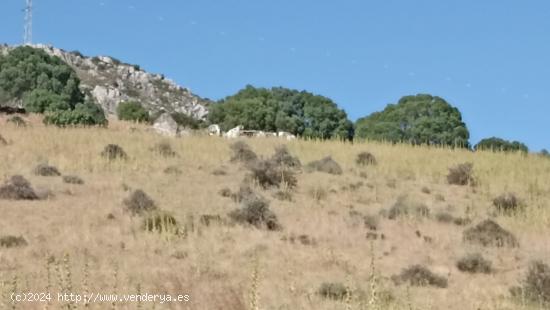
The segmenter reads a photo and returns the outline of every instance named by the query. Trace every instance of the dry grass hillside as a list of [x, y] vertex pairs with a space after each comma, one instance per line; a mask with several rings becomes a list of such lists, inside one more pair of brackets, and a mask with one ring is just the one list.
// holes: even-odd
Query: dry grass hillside
[[[548, 309], [550, 298], [550, 271], [543, 263], [550, 264], [550, 159], [533, 155], [505, 154], [375, 143], [354, 143], [266, 139], [243, 139], [260, 158], [255, 160], [244, 144], [230, 147], [234, 141], [205, 136], [165, 139], [147, 131], [145, 127], [111, 121], [110, 129], [63, 129], [42, 126], [40, 120], [31, 116], [25, 128], [0, 118], [0, 169], [0, 309], [291, 309]], [[57, 291], [80, 293], [188, 294], [191, 301], [175, 303], [110, 303], [74, 304], [57, 302]], [[13, 292], [47, 292], [56, 293], [51, 303], [26, 302], [11, 304], [10, 297]], [[275, 164], [271, 157], [276, 147], [283, 144], [301, 161], [301, 168]], [[343, 169], [340, 175], [311, 170], [306, 164], [330, 156]], [[467, 185], [449, 185], [449, 168], [468, 162], [473, 164], [470, 176], [465, 165], [458, 175]], [[127, 155], [123, 158], [110, 159], [100, 154], [108, 144], [118, 144]], [[318, 162], [318, 167], [338, 172], [333, 162]], [[374, 158], [365, 155], [361, 165], [356, 162], [360, 152], [369, 152]], [[242, 156], [232, 161], [235, 148]]]

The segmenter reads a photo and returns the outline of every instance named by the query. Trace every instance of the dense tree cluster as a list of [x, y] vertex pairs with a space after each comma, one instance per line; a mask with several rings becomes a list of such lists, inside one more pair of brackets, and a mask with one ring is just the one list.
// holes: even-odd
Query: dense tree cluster
[[483, 150], [502, 151], [507, 152], [512, 151], [519, 151], [527, 153], [529, 151], [527, 146], [525, 144], [518, 141], [510, 141], [495, 137], [483, 139], [478, 143], [474, 147], [475, 150]]
[[22, 102], [26, 110], [30, 112], [46, 114], [45, 122], [61, 125], [71, 125], [80, 124], [87, 125], [106, 124], [106, 120], [102, 109], [94, 103], [86, 100], [79, 87], [80, 81], [72, 68], [63, 62], [60, 58], [48, 55], [45, 51], [27, 46], [21, 46], [12, 50], [6, 55], [0, 55], [0, 97], [5, 100]]
[[397, 143], [402, 142], [414, 144], [442, 145], [453, 146], [469, 147], [469, 132], [458, 109], [449, 104], [442, 98], [425, 94], [402, 97], [397, 104], [389, 104], [383, 111], [374, 113], [366, 117], [357, 120], [355, 129], [356, 138], [365, 139], [379, 140]]
[[339, 108], [331, 99], [306, 92], [277, 87], [269, 89], [263, 88], [256, 88], [249, 85], [234, 95], [226, 98], [211, 106], [208, 117], [210, 122], [219, 124], [224, 131], [242, 124], [246, 129], [270, 131], [284, 131], [307, 138], [316, 138], [325, 139], [332, 138], [353, 139], [353, 124], [349, 121], [345, 112]]

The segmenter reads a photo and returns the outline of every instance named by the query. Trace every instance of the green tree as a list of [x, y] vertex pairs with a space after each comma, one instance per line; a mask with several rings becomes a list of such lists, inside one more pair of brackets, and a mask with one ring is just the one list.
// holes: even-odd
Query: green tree
[[73, 110], [61, 110], [49, 111], [45, 113], [44, 123], [60, 126], [74, 126], [78, 125], [89, 126], [96, 125], [105, 126], [108, 122], [101, 107], [95, 103], [87, 101], [88, 102], [77, 104]]
[[171, 114], [172, 117], [177, 124], [181, 127], [191, 129], [197, 129], [204, 128], [205, 126], [204, 121], [196, 119], [184, 113], [178, 112], [176, 112]]
[[339, 108], [331, 99], [304, 91], [300, 91], [279, 87], [269, 89], [265, 88], [258, 88], [248, 85], [236, 94], [228, 97], [211, 106], [208, 117], [209, 123], [219, 124], [224, 131], [240, 125], [247, 129], [269, 131], [286, 131], [296, 135], [311, 138], [327, 139], [332, 138], [349, 139], [353, 138], [353, 124], [349, 121], [345, 112]]
[[487, 150], [509, 152], [520, 151], [526, 153], [529, 151], [527, 146], [525, 144], [518, 141], [510, 141], [495, 137], [490, 137], [492, 138], [487, 138], [483, 139], [477, 144], [474, 147], [475, 150]]
[[46, 114], [44, 122], [48, 124], [54, 124], [62, 126], [73, 125], [105, 125], [107, 121], [101, 107], [92, 102], [85, 102], [85, 97], [79, 87], [80, 83], [75, 71], [58, 57], [48, 55], [45, 51], [27, 46], [22, 46], [14, 49], [5, 55], [0, 55], [0, 96], [6, 101], [20, 101], [29, 112]]
[[118, 104], [117, 111], [118, 119], [123, 120], [141, 122], [147, 122], [149, 119], [149, 115], [147, 111], [139, 102], [130, 101], [128, 102], [122, 102]]
[[382, 111], [373, 113], [366, 117], [357, 120], [355, 128], [356, 138], [387, 141], [396, 143], [401, 142], [415, 144], [443, 145], [469, 147], [469, 132], [458, 109], [449, 104], [442, 98], [425, 94], [402, 97], [397, 104], [390, 104]]

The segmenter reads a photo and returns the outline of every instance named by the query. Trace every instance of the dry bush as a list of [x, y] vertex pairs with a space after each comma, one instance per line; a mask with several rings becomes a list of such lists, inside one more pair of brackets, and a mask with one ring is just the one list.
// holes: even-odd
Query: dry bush
[[57, 168], [53, 166], [51, 166], [47, 164], [40, 164], [35, 167], [33, 171], [35, 175], [42, 176], [61, 176], [61, 174]]
[[447, 212], [445, 212], [441, 211], [443, 212], [438, 212], [435, 216], [435, 218], [438, 222], [443, 223], [450, 223], [454, 221], [455, 220], [454, 216]]
[[215, 224], [219, 225], [223, 223], [222, 217], [218, 214], [204, 214], [200, 216], [199, 223], [200, 223], [205, 226], [209, 226], [213, 224]]
[[310, 197], [317, 202], [324, 200], [328, 197], [328, 192], [325, 187], [318, 185], [311, 187], [307, 192], [308, 196]]
[[119, 146], [115, 144], [108, 144], [101, 153], [101, 156], [109, 160], [125, 159], [129, 158], [128, 157], [125, 151]]
[[15, 115], [7, 119], [6, 123], [10, 123], [18, 127], [25, 127], [27, 126], [27, 122], [22, 118], [19, 116]]
[[1, 135], [0, 136], [0, 146], [6, 146], [8, 143], [6, 139]]
[[481, 254], [477, 253], [472, 253], [474, 254], [469, 254], [463, 257], [458, 260], [456, 265], [459, 270], [463, 272], [474, 273], [487, 273], [485, 274], [491, 273], [492, 269], [492, 262], [484, 258]]
[[469, 218], [465, 218], [457, 217], [458, 218], [454, 218], [453, 223], [458, 226], [464, 226], [468, 225], [473, 221]]
[[252, 195], [242, 201], [240, 209], [233, 210], [229, 214], [230, 219], [240, 224], [248, 224], [260, 229], [265, 228], [269, 230], [280, 230], [281, 226], [278, 221], [277, 217], [269, 208], [269, 201], [258, 195]]
[[299, 169], [301, 168], [301, 164], [300, 160], [296, 157], [292, 156], [289, 152], [286, 146], [282, 145], [282, 146], [277, 147], [274, 154], [271, 158], [271, 161], [280, 166], [282, 166], [290, 168]]
[[0, 247], [10, 248], [26, 246], [28, 244], [26, 240], [22, 236], [18, 236], [6, 235], [8, 236], [4, 236], [0, 237]]
[[398, 285], [407, 282], [412, 286], [432, 286], [440, 288], [446, 288], [448, 284], [448, 280], [444, 277], [433, 273], [427, 267], [420, 265], [413, 265], [403, 270], [399, 275], [395, 275], [391, 277], [395, 284]]
[[464, 241], [475, 244], [478, 244], [483, 246], [506, 247], [518, 247], [519, 243], [516, 238], [513, 234], [507, 231], [493, 221], [488, 219], [471, 228], [464, 231], [463, 236]]
[[506, 193], [497, 197], [493, 200], [493, 204], [499, 212], [510, 215], [515, 213], [520, 209], [521, 205], [520, 200], [512, 193]]
[[227, 175], [227, 173], [224, 169], [220, 168], [218, 168], [214, 170], [213, 169], [212, 174], [216, 176], [220, 176]]
[[152, 211], [157, 209], [155, 202], [143, 191], [139, 189], [132, 192], [130, 196], [122, 201], [126, 207], [127, 212], [128, 211], [133, 215], [141, 215], [147, 212]]
[[367, 215], [363, 217], [364, 221], [364, 224], [367, 229], [372, 230], [374, 231], [378, 229], [379, 224], [379, 220], [378, 216], [374, 215]]
[[166, 168], [162, 171], [166, 174], [175, 175], [181, 175], [183, 173], [181, 169], [176, 166], [170, 166]]
[[14, 175], [8, 180], [0, 188], [0, 199], [15, 200], [35, 200], [39, 199], [39, 197], [31, 186], [31, 185], [23, 176], [19, 175]]
[[337, 283], [332, 282], [328, 283], [322, 283], [318, 290], [317, 289], [317, 294], [318, 294], [323, 297], [328, 299], [339, 300], [343, 300], [347, 296], [351, 294], [351, 292], [344, 284], [340, 283]]
[[174, 216], [167, 212], [160, 210], [154, 210], [156, 211], [149, 212], [143, 220], [143, 229], [149, 232], [166, 233], [178, 233], [178, 224]]
[[238, 191], [234, 193], [231, 194], [231, 197], [234, 201], [239, 203], [248, 199], [259, 198], [260, 196], [253, 191], [251, 187], [245, 184], [241, 184]]
[[304, 234], [296, 235], [292, 234], [289, 236], [283, 236], [281, 240], [286, 241], [287, 241], [293, 244], [295, 243], [299, 243], [303, 245], [311, 245], [313, 246], [317, 244], [317, 242], [314, 238]]
[[510, 290], [513, 296], [519, 298], [528, 300], [539, 304], [550, 305], [550, 266], [541, 261], [531, 261], [526, 276], [520, 287], [514, 287]]
[[475, 185], [473, 174], [473, 163], [462, 163], [464, 164], [459, 164], [453, 167], [449, 168], [449, 172], [447, 176], [447, 180], [449, 184], [456, 185]]
[[152, 149], [151, 147], [151, 151], [158, 154], [163, 157], [167, 158], [169, 157], [173, 157], [177, 156], [177, 154], [172, 148], [169, 142], [165, 141], [157, 143]]
[[310, 162], [306, 167], [309, 172], [314, 171], [322, 172], [332, 174], [339, 175], [343, 173], [343, 171], [341, 167], [337, 162], [333, 160], [331, 156], [328, 156], [320, 160]]
[[374, 155], [368, 152], [362, 152], [358, 154], [356, 158], [356, 164], [362, 166], [372, 165], [376, 165], [377, 163], [377, 161]]
[[79, 185], [80, 185], [84, 184], [84, 180], [78, 176], [74, 175], [67, 175], [62, 178], [64, 183]]
[[430, 194], [431, 192], [431, 190], [427, 187], [425, 186], [421, 188], [421, 192], [426, 194]]
[[229, 188], [225, 187], [225, 188], [220, 189], [218, 192], [219, 195], [223, 197], [230, 197], [232, 196], [232, 192]]
[[297, 184], [297, 179], [295, 175], [294, 171], [284, 167], [271, 160], [257, 160], [248, 163], [247, 167], [250, 172], [250, 177], [258, 182], [258, 184], [264, 188], [275, 187], [280, 187], [284, 185], [289, 188], [294, 188]]
[[400, 196], [391, 208], [388, 210], [387, 215], [388, 219], [394, 220], [400, 217], [412, 216], [420, 218], [423, 217], [430, 217], [430, 209], [426, 205], [422, 204], [410, 203], [412, 202], [408, 201], [406, 196]]
[[281, 201], [292, 201], [292, 192], [288, 190], [277, 190], [279, 191], [275, 192], [273, 196], [277, 199]]
[[231, 150], [233, 151], [233, 155], [231, 159], [230, 158], [231, 162], [237, 162], [248, 163], [257, 160], [258, 157], [254, 151], [252, 151], [252, 150], [248, 144], [242, 141], [237, 141], [230, 145]]

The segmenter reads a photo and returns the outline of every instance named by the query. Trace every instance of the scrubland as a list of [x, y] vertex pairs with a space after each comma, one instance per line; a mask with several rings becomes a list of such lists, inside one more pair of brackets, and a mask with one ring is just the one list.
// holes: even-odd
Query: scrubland
[[[59, 128], [43, 125], [37, 117], [29, 116], [25, 128], [0, 118], [0, 134], [7, 142], [0, 144], [0, 183], [8, 184], [11, 176], [20, 175], [27, 180], [39, 199], [0, 199], [0, 244], [1, 309], [293, 309], [547, 309], [550, 298], [550, 272], [540, 265], [536, 271], [532, 262], [550, 263], [550, 159], [536, 155], [516, 153], [473, 152], [458, 149], [365, 142], [282, 140], [273, 138], [243, 139], [260, 159], [268, 159], [281, 144], [301, 161], [301, 168], [292, 168], [296, 186], [288, 186], [285, 178], [278, 186], [261, 186], [250, 174], [249, 162], [235, 161], [231, 144], [236, 141], [202, 135], [166, 139], [149, 131], [145, 126], [111, 120], [109, 128]], [[40, 292], [110, 293], [188, 294], [191, 301], [176, 303], [102, 303], [82, 304], [60, 303], [10, 303], [11, 292]], [[247, 197], [239, 197], [239, 188], [251, 188], [280, 226], [272, 229], [261, 224], [237, 222], [234, 210], [246, 208]], [[471, 180], [465, 185], [448, 184], [449, 167], [472, 162]], [[341, 175], [308, 170], [307, 163], [330, 156], [342, 169]], [[488, 219], [513, 236], [516, 242], [473, 229]], [[139, 189], [149, 198], [161, 220], [155, 220], [145, 205], [132, 205], [132, 195]], [[100, 155], [108, 144], [120, 145], [127, 157], [111, 159]], [[40, 164], [55, 167], [61, 175], [39, 176], [36, 168]], [[376, 160], [356, 163], [360, 152], [369, 152]], [[465, 232], [490, 235], [471, 241]]]

